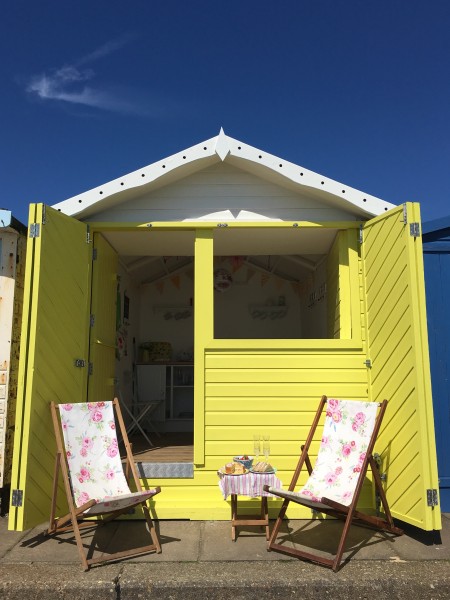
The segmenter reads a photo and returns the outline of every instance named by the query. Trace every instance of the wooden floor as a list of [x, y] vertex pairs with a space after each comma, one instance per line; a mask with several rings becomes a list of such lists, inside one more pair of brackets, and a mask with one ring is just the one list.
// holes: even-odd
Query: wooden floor
[[165, 433], [159, 437], [152, 433], [150, 438], [155, 447], [150, 447], [146, 440], [141, 436], [137, 435], [129, 437], [133, 447], [133, 456], [136, 462], [185, 462], [189, 463], [193, 462], [193, 433]]

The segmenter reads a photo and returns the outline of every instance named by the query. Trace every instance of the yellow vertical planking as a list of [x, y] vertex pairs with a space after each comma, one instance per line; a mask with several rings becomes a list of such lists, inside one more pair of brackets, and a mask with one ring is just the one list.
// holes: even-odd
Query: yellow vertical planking
[[357, 237], [357, 233], [354, 229], [347, 231], [347, 247], [349, 266], [349, 284], [350, 288], [349, 297], [349, 307], [351, 327], [350, 338], [355, 341], [362, 339], [362, 330], [361, 307], [360, 296], [359, 259], [359, 255]]
[[327, 257], [327, 327], [328, 337], [338, 339], [340, 336], [340, 317], [339, 313], [340, 309], [339, 296], [339, 233], [336, 237]]
[[92, 264], [92, 295], [91, 312], [90, 349], [89, 361], [92, 365], [92, 370], [89, 377], [88, 392], [88, 398], [91, 402], [112, 400], [114, 395], [115, 361], [116, 339], [115, 341], [117, 276], [118, 258], [117, 253], [100, 233], [94, 233], [94, 240], [95, 258]]
[[348, 237], [349, 231], [341, 231], [338, 233], [339, 255], [339, 287], [340, 309], [340, 339], [351, 339], [351, 316], [352, 318], [351, 303], [350, 276], [349, 256]]
[[427, 490], [438, 489], [428, 355], [424, 330], [426, 323], [421, 240], [410, 233], [410, 223], [419, 218], [417, 206], [408, 203], [405, 207], [396, 208], [366, 223], [364, 227], [363, 264], [367, 326], [368, 357], [372, 365], [369, 376], [369, 397], [377, 402], [387, 397], [389, 404], [376, 449], [381, 455], [387, 477], [386, 490], [392, 513], [397, 518], [427, 530], [441, 528], [439, 507], [427, 506]]
[[199, 465], [204, 465], [205, 456], [205, 348], [213, 338], [213, 305], [214, 301], [213, 292], [213, 231], [202, 229], [196, 231], [195, 250], [194, 312], [194, 379], [195, 383], [194, 392], [194, 464]]
[[[417, 372], [419, 394], [422, 398], [420, 422], [423, 429], [422, 444], [422, 453], [424, 457], [424, 468], [427, 474], [425, 489], [433, 489], [439, 492], [439, 486], [435, 440], [431, 379], [426, 312], [425, 283], [423, 253], [422, 238], [420, 234], [416, 237], [409, 236], [409, 263], [415, 267], [410, 269], [411, 285], [411, 302], [413, 313], [413, 319], [417, 326], [414, 330], [416, 349], [416, 361], [420, 367]], [[421, 226], [420, 207], [419, 203], [406, 203], [408, 220]], [[430, 528], [438, 529], [442, 528], [440, 510], [434, 507], [429, 513]]]
[[[39, 226], [35, 237], [30, 238], [27, 250], [23, 320], [16, 423], [11, 489], [17, 491], [11, 501], [9, 529], [25, 530], [48, 519], [55, 457], [55, 445], [49, 410], [49, 402], [76, 402], [86, 399], [90, 276], [89, 246], [86, 235], [86, 225], [42, 204], [30, 206], [30, 223]], [[85, 360], [84, 366], [75, 367], [75, 359]]]

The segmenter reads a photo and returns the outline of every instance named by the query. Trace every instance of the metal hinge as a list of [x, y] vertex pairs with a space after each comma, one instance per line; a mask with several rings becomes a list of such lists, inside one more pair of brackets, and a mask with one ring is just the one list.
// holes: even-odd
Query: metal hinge
[[91, 362], [89, 362], [88, 367], [88, 375], [92, 375], [93, 373], [93, 363]]
[[360, 224], [359, 229], [359, 243], [362, 244], [363, 242], [363, 226], [364, 225]]
[[427, 506], [433, 507], [438, 505], [438, 496], [437, 489], [427, 489]]
[[372, 364], [371, 359], [366, 359], [364, 363], [367, 368], [371, 368], [372, 366]]
[[406, 204], [403, 204], [403, 220], [404, 224], [407, 224], [407, 208]]
[[97, 260], [97, 248], [93, 248], [92, 256], [92, 260], [94, 261]]
[[414, 237], [419, 237], [420, 235], [420, 226], [418, 222], [412, 222], [414, 223], [410, 223], [410, 235]]
[[94, 327], [95, 321], [95, 316], [96, 315], [92, 314], [90, 316], [90, 326], [91, 328]]
[[90, 230], [89, 226], [87, 226], [86, 235], [86, 242], [87, 244], [91, 243], [92, 239], [91, 238]]
[[36, 238], [40, 236], [40, 224], [38, 223], [31, 223], [29, 227], [29, 238]]
[[86, 366], [86, 361], [83, 359], [75, 359], [74, 362], [74, 366], [78, 368], [82, 368]]
[[17, 489], [13, 489], [12, 492], [11, 505], [15, 507], [21, 507], [23, 503], [23, 490]]

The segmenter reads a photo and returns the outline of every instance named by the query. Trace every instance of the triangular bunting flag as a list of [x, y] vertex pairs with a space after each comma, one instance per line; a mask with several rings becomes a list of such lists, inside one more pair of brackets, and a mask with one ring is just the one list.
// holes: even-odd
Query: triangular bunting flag
[[269, 281], [270, 277], [270, 275], [266, 273], [261, 273], [261, 286], [263, 286]]
[[180, 275], [173, 275], [170, 279], [173, 285], [178, 289], [180, 289]]

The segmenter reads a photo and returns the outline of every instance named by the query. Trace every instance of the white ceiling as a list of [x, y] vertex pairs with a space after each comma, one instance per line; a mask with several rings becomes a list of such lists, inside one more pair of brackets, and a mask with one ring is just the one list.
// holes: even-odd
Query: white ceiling
[[[329, 250], [337, 233], [337, 229], [293, 228], [268, 229], [246, 228], [221, 228], [214, 231], [214, 256], [243, 256], [247, 262], [287, 280], [298, 281], [307, 275]], [[112, 232], [103, 232], [105, 237], [118, 253], [122, 262], [138, 282], [158, 281], [175, 273], [191, 267], [194, 254], [195, 232], [190, 230], [166, 231], [147, 229], [142, 231]], [[168, 257], [176, 257], [169, 261]]]

